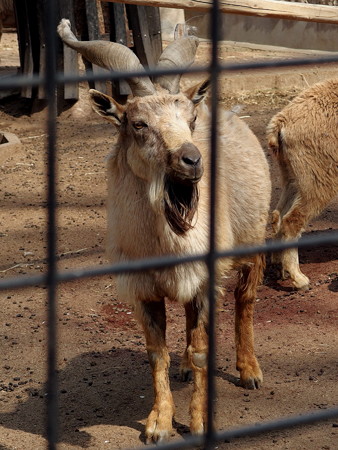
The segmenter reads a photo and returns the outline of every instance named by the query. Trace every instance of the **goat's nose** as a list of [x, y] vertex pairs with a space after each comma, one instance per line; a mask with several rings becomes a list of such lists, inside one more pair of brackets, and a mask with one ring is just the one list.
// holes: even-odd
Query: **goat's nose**
[[201, 157], [197, 155], [183, 155], [182, 158], [183, 162], [188, 165], [195, 166], [199, 165], [200, 161], [201, 161]]
[[201, 155], [197, 147], [194, 145], [190, 143], [185, 143], [181, 148], [181, 161], [186, 165], [192, 167], [197, 167], [201, 165]]
[[193, 143], [189, 142], [185, 142], [177, 151], [172, 154], [170, 162], [171, 164], [171, 168], [177, 177], [183, 180], [190, 180], [193, 182], [197, 182], [202, 177], [203, 173], [203, 158], [199, 150]]

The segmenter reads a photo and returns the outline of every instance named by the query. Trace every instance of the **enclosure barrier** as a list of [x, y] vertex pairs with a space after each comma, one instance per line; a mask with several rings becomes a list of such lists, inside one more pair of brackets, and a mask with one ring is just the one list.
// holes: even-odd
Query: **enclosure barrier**
[[[48, 134], [47, 152], [48, 190], [47, 194], [48, 212], [47, 243], [48, 254], [47, 259], [47, 270], [46, 275], [17, 277], [0, 280], [0, 290], [19, 288], [38, 285], [47, 285], [48, 315], [48, 348], [47, 408], [46, 431], [49, 449], [54, 450], [59, 442], [58, 427], [58, 406], [56, 364], [58, 343], [56, 333], [56, 301], [58, 284], [80, 278], [166, 267], [200, 260], [206, 263], [209, 273], [209, 299], [210, 305], [208, 379], [208, 428], [205, 435], [200, 437], [192, 436], [182, 441], [171, 442], [162, 446], [163, 450], [186, 448], [192, 448], [198, 446], [209, 449], [217, 442], [305, 425], [338, 417], [338, 407], [316, 412], [305, 412], [301, 415], [282, 418], [274, 421], [249, 425], [235, 429], [217, 432], [212, 428], [213, 406], [215, 395], [214, 377], [215, 359], [215, 298], [214, 285], [216, 260], [222, 257], [247, 255], [261, 252], [265, 253], [295, 247], [306, 247], [337, 243], [338, 233], [322, 234], [316, 237], [304, 237], [298, 242], [269, 242], [265, 245], [248, 248], [239, 248], [224, 252], [217, 252], [215, 248], [215, 218], [214, 211], [216, 191], [216, 161], [217, 155], [216, 138], [218, 78], [221, 73], [249, 69], [258, 70], [265, 67], [277, 67], [338, 62], [338, 57], [313, 58], [288, 61], [276, 61], [267, 63], [233, 64], [219, 65], [217, 43], [219, 39], [219, 3], [225, 4], [227, 2], [207, 1], [210, 6], [212, 53], [211, 63], [206, 67], [196, 67], [184, 70], [147, 70], [141, 73], [127, 73], [89, 74], [82, 76], [64, 75], [56, 72], [56, 28], [57, 22], [56, 1], [50, 0], [46, 2], [45, 22], [46, 26], [46, 71], [45, 76], [24, 77], [18, 76], [10, 80], [0, 82], [0, 89], [22, 86], [44, 86], [48, 102], [47, 130]], [[56, 239], [57, 235], [56, 212], [56, 189], [57, 183], [56, 168], [56, 89], [58, 85], [79, 81], [104, 80], [120, 80], [133, 76], [143, 76], [168, 73], [174, 74], [188, 72], [193, 73], [206, 71], [210, 73], [212, 83], [211, 100], [211, 140], [210, 145], [212, 157], [211, 166], [211, 179], [210, 236], [209, 252], [205, 254], [176, 258], [170, 257], [133, 261], [123, 264], [113, 265], [59, 272], [56, 267]], [[199, 2], [186, 2], [190, 4]]]

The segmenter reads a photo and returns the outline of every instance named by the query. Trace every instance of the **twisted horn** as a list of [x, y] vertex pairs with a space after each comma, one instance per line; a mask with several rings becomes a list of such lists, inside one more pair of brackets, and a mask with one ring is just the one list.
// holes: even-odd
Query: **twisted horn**
[[[57, 32], [64, 43], [81, 54], [90, 62], [106, 69], [117, 71], [144, 71], [144, 68], [141, 64], [137, 56], [127, 47], [121, 44], [107, 41], [96, 40], [92, 41], [79, 41], [72, 32], [70, 26], [70, 21], [66, 19], [62, 19], [57, 28]], [[143, 96], [155, 94], [155, 89], [149, 77], [132, 77], [127, 80], [134, 96]]]
[[[199, 41], [197, 37], [193, 36], [188, 36], [176, 40], [169, 44], [162, 53], [157, 64], [157, 68], [166, 69], [173, 69], [179, 67], [189, 67], [194, 61]], [[181, 74], [176, 75], [164, 75], [157, 77], [154, 81], [167, 90], [172, 94], [177, 94], [179, 91], [179, 86]]]

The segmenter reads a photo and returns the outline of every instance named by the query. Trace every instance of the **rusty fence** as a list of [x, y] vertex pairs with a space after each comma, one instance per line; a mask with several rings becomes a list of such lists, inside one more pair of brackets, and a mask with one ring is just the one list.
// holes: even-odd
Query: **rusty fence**
[[[211, 61], [209, 67], [194, 67], [187, 70], [147, 70], [141, 73], [111, 73], [104, 75], [88, 74], [84, 76], [60, 74], [56, 71], [57, 27], [56, 1], [47, 0], [45, 13], [46, 45], [46, 73], [40, 76], [17, 76], [7, 80], [0, 80], [0, 89], [30, 86], [44, 86], [48, 103], [47, 129], [48, 139], [46, 147], [47, 157], [47, 198], [48, 220], [46, 241], [48, 254], [47, 259], [47, 272], [42, 275], [13, 277], [0, 280], [0, 290], [16, 289], [39, 285], [47, 286], [48, 322], [48, 331], [47, 366], [48, 364], [46, 432], [49, 450], [55, 449], [59, 441], [58, 422], [58, 384], [56, 366], [56, 358], [58, 346], [56, 328], [56, 304], [58, 284], [77, 279], [167, 267], [199, 260], [204, 261], [208, 268], [210, 281], [209, 286], [210, 315], [209, 334], [208, 387], [208, 423], [211, 424], [214, 411], [215, 388], [213, 375], [215, 366], [215, 341], [214, 337], [215, 317], [215, 298], [214, 294], [215, 262], [221, 257], [246, 255], [261, 252], [265, 253], [295, 247], [302, 248], [338, 243], [338, 232], [328, 234], [322, 233], [315, 236], [303, 237], [297, 242], [284, 242], [272, 241], [263, 246], [247, 248], [238, 248], [224, 252], [216, 252], [214, 239], [215, 219], [214, 215], [215, 197], [216, 162], [217, 106], [218, 82], [220, 74], [239, 70], [288, 67], [297, 65], [318, 64], [338, 62], [338, 56], [306, 59], [284, 60], [261, 63], [231, 64], [221, 65], [218, 60], [217, 43], [219, 39], [219, 8], [218, 1], [214, 0], [210, 12], [212, 51]], [[141, 76], [159, 74], [197, 73], [209, 71], [212, 84], [211, 95], [211, 140], [210, 145], [212, 157], [211, 178], [210, 237], [209, 253], [205, 254], [180, 257], [167, 257], [133, 261], [123, 264], [94, 267], [63, 272], [56, 270], [56, 241], [57, 235], [56, 212], [56, 187], [58, 182], [56, 174], [56, 127], [57, 107], [56, 92], [57, 86], [72, 82], [102, 80], [120, 80], [128, 78], [132, 75]], [[209, 426], [204, 436], [192, 436], [180, 441], [172, 442], [161, 446], [162, 450], [170, 449], [193, 448], [199, 446], [210, 449], [219, 442], [246, 436], [255, 436], [266, 433], [315, 423], [338, 417], [338, 407], [316, 412], [305, 411], [301, 415], [285, 417], [268, 422], [258, 423], [218, 432]]]

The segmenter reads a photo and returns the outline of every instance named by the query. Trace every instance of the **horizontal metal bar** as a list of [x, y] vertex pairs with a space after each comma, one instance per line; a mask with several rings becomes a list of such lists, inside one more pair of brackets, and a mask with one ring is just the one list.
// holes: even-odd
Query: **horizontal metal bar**
[[0, 80], [0, 90], [2, 90], [14, 88], [18, 88], [30, 86], [34, 87], [40, 85], [44, 85], [45, 83], [45, 77], [41, 76], [34, 75], [32, 76], [16, 75], [12, 75], [9, 77], [2, 77]]
[[[257, 436], [271, 432], [309, 425], [328, 420], [338, 418], [338, 407], [334, 407], [326, 410], [322, 410], [298, 415], [294, 415], [267, 422], [260, 422], [250, 425], [240, 427], [220, 432], [215, 432], [211, 439], [213, 443], [224, 441], [230, 441], [236, 438], [240, 438]], [[194, 446], [203, 444], [205, 442], [202, 436], [189, 436], [183, 440], [175, 441], [161, 446], [161, 450], [171, 450], [176, 449], [191, 448]], [[148, 446], [146, 450], [153, 450], [158, 449], [158, 446]]]
[[[161, 76], [161, 75], [192, 74], [209, 72], [213, 70], [220, 72], [233, 72], [247, 70], [257, 70], [269, 68], [272, 69], [285, 68], [299, 66], [327, 64], [331, 64], [338, 63], [338, 54], [324, 56], [319, 58], [297, 58], [290, 60], [259, 61], [230, 64], [219, 64], [211, 69], [210, 65], [200, 66], [202, 65], [186, 68], [165, 69], [149, 68], [145, 68], [145, 71], [128, 72], [124, 71], [118, 72], [108, 71], [98, 74], [88, 70], [84, 75], [68, 74], [56, 73], [56, 84], [61, 85], [67, 83], [71, 83], [93, 81], [100, 81], [128, 79], [132, 77]], [[43, 76], [30, 76], [30, 77], [19, 75], [0, 79], [0, 90], [28, 86], [36, 86], [40, 84], [44, 84], [45, 80]]]
[[[181, 257], [167, 255], [163, 257], [142, 259], [111, 265], [105, 265], [97, 267], [73, 270], [65, 272], [59, 272], [57, 275], [57, 282], [67, 282], [79, 279], [97, 276], [115, 275], [128, 272], [131, 273], [154, 269], [161, 269], [181, 264], [185, 264], [199, 261], [206, 262], [209, 253], [204, 254], [188, 255]], [[292, 241], [288, 242], [280, 241], [269, 241], [263, 245], [238, 247], [234, 249], [219, 252], [215, 252], [215, 259], [234, 257], [241, 257], [261, 253], [276, 252], [291, 248], [302, 248], [315, 247], [323, 245], [334, 244], [338, 245], [338, 231], [331, 233], [321, 233], [316, 236], [304, 236], [298, 241]], [[44, 285], [46, 282], [46, 275], [32, 275], [34, 276], [16, 277], [0, 280], [0, 290], [28, 287], [39, 285]]]
[[220, 440], [231, 440], [235, 438], [244, 437], [255, 436], [274, 431], [278, 431], [294, 427], [309, 425], [322, 421], [338, 418], [338, 407], [334, 407], [326, 410], [322, 410], [299, 415], [295, 415], [268, 422], [261, 422], [251, 425], [219, 433], [218, 438]]

